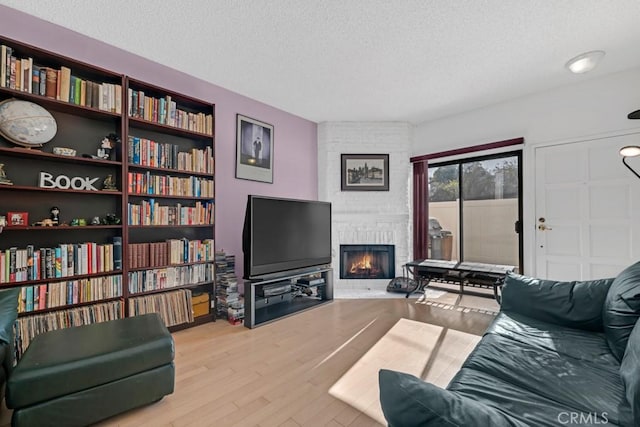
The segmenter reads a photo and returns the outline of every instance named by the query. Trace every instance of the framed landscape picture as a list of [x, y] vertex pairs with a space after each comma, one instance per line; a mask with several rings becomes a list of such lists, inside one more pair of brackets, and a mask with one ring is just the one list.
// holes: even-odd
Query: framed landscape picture
[[389, 191], [389, 154], [341, 154], [341, 191]]
[[272, 125], [238, 114], [237, 113], [236, 158], [236, 178], [271, 183], [273, 183], [274, 137], [274, 129]]

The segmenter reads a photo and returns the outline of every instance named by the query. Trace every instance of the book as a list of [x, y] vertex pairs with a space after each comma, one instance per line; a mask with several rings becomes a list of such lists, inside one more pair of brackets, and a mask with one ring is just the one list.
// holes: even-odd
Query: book
[[15, 71], [11, 70], [14, 72], [15, 76], [15, 89], [19, 91], [22, 91], [22, 81], [23, 77], [22, 70], [22, 60], [19, 58], [15, 58]]
[[70, 93], [71, 75], [71, 71], [69, 67], [62, 66], [60, 70], [61, 73], [60, 78], [61, 78], [60, 85], [60, 100], [66, 102], [70, 102]]
[[80, 78], [76, 78], [75, 82], [74, 95], [75, 95], [74, 99], [74, 103], [77, 105], [81, 105], [82, 87], [82, 81]]
[[58, 90], [57, 89], [57, 85], [58, 79], [57, 74], [57, 70], [50, 68], [46, 68], [45, 92], [45, 96], [49, 98], [56, 99]]
[[116, 270], [122, 270], [122, 237], [116, 235], [113, 239], [113, 268]]
[[7, 60], [10, 61], [10, 69], [8, 77], [8, 87], [11, 89], [16, 89], [16, 59], [13, 55]]
[[32, 88], [31, 93], [33, 94], [40, 95], [40, 67], [33, 64], [32, 69]]
[[39, 91], [39, 95], [44, 96], [46, 95], [46, 85], [47, 67], [40, 67], [40, 71], [39, 84], [40, 84]]
[[22, 91], [32, 93], [32, 72], [33, 58], [22, 59]]
[[0, 45], [0, 87], [6, 87], [7, 60], [7, 46], [3, 45]]

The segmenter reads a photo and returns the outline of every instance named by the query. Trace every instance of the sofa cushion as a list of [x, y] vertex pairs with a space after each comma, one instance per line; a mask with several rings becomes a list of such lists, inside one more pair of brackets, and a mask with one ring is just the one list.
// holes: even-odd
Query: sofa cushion
[[622, 360], [630, 334], [640, 316], [640, 261], [630, 266], [624, 270], [616, 277], [608, 291], [603, 308], [603, 321], [604, 329], [610, 349], [614, 355], [618, 360]]
[[[517, 341], [505, 336], [494, 334], [486, 334], [463, 364], [463, 368], [485, 373], [492, 378], [501, 380], [523, 390], [527, 390], [545, 399], [554, 401], [565, 407], [584, 412], [605, 411], [614, 418], [620, 404], [624, 397], [624, 389], [618, 369], [603, 369], [601, 364], [585, 360], [576, 359], [546, 348]], [[574, 342], [577, 347], [580, 342]]]
[[532, 318], [568, 327], [597, 331], [603, 331], [602, 312], [602, 306], [613, 279], [603, 279], [597, 280], [564, 282], [539, 279], [510, 273], [506, 276], [502, 292], [501, 310], [508, 312], [516, 312]]
[[627, 400], [632, 403], [631, 408], [635, 425], [640, 425], [640, 321], [638, 321], [631, 333], [621, 365], [620, 372], [625, 389]]
[[619, 371], [619, 361], [614, 357], [609, 348], [604, 333], [584, 331], [586, 330], [568, 328], [534, 319], [515, 313], [500, 312], [488, 329], [485, 334], [495, 334], [504, 336], [518, 342], [544, 350], [555, 352], [571, 358], [598, 364], [601, 369], [610, 370], [615, 372]]
[[20, 294], [21, 288], [11, 288], [0, 291], [0, 341], [11, 345], [14, 339], [13, 328], [15, 322], [17, 318], [18, 296]]
[[[452, 380], [447, 389], [453, 393], [507, 414], [516, 426], [518, 422], [525, 426], [548, 427], [555, 427], [570, 424], [572, 412], [585, 417], [591, 416], [591, 423], [585, 423], [581, 425], [621, 425], [630, 426], [631, 424], [625, 422], [624, 414], [619, 413], [603, 414], [599, 408], [592, 408], [588, 411], [570, 406], [544, 396], [534, 391], [495, 377], [488, 373], [469, 368], [462, 368]], [[461, 426], [490, 426], [490, 424], [469, 423]]]
[[509, 416], [489, 406], [484, 405], [460, 395], [440, 388], [409, 374], [382, 369], [379, 373], [380, 400], [384, 415], [390, 427], [465, 426], [477, 425], [503, 427], [523, 427], [527, 425], [511, 420]]

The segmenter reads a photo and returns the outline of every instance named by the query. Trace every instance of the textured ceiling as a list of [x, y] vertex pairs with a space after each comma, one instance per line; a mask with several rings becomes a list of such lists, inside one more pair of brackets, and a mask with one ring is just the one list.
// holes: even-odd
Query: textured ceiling
[[[347, 120], [397, 120], [417, 123], [489, 105], [531, 93], [573, 83], [598, 76], [640, 66], [640, 0], [297, 0], [194, 0], [172, 1], [142, 0], [0, 0], [0, 3], [74, 30], [315, 122]], [[607, 54], [597, 69], [585, 75], [573, 75], [564, 69], [565, 62], [576, 54], [595, 49], [605, 50]]]

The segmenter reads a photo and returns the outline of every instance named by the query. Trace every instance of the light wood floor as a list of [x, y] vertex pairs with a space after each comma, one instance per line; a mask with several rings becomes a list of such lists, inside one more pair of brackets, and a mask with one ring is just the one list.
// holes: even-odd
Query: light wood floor
[[[309, 426], [379, 426], [378, 422], [348, 403], [331, 395], [328, 391], [403, 318], [442, 327], [433, 329], [433, 335], [446, 329], [480, 336], [494, 317], [488, 314], [448, 310], [403, 299], [379, 300], [339, 300], [252, 330], [220, 321], [175, 333], [176, 357], [176, 391], [157, 403], [128, 412], [104, 422], [101, 426]], [[433, 358], [423, 363], [423, 378], [429, 378], [428, 370], [440, 366]], [[4, 408], [0, 421], [0, 425], [9, 425], [10, 412]], [[462, 342], [458, 353], [470, 351], [469, 342]], [[387, 346], [388, 358], [394, 358], [392, 347]]]

